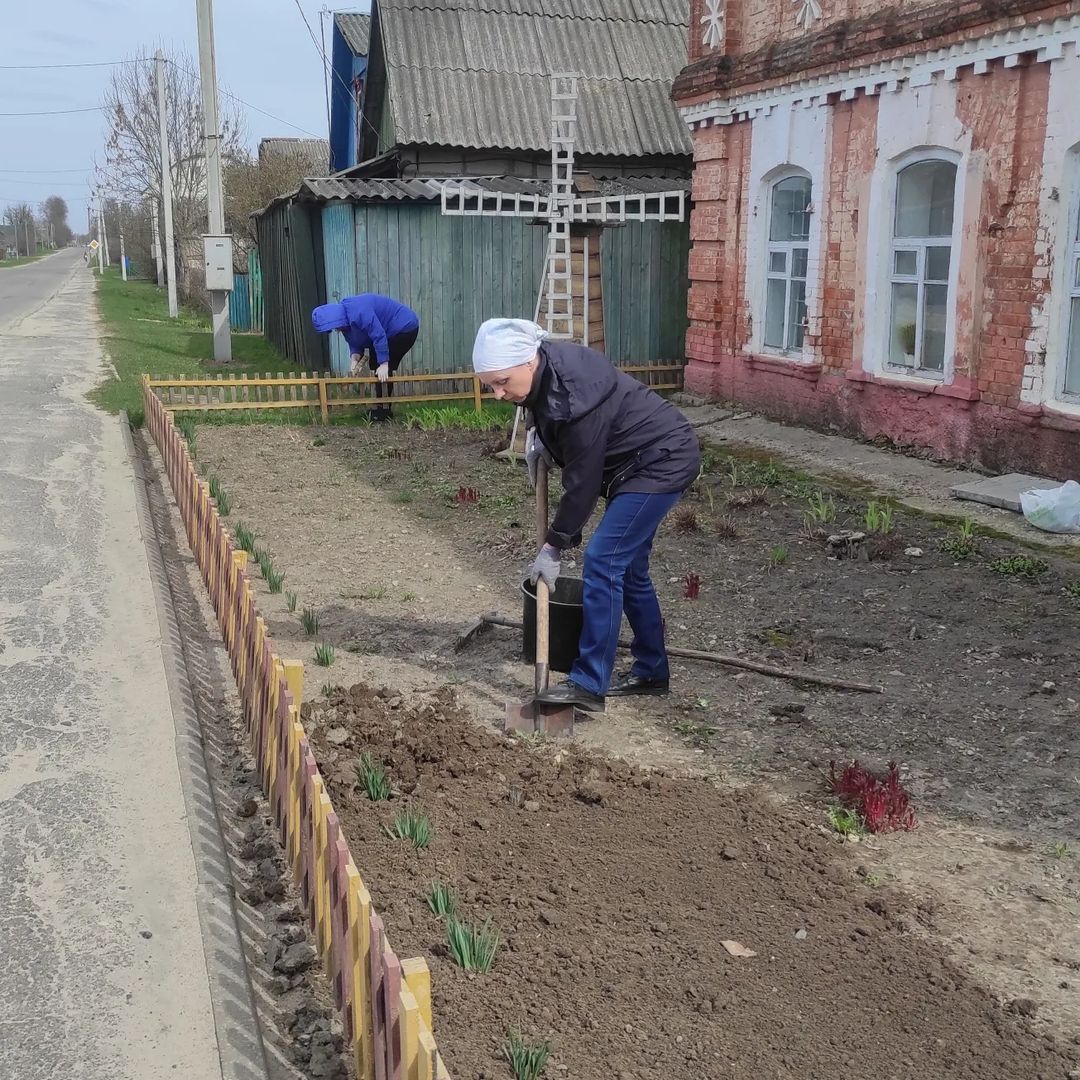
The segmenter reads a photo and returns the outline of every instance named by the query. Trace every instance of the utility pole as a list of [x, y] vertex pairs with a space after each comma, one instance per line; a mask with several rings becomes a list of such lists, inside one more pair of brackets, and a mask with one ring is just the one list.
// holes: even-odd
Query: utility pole
[[97, 233], [98, 245], [97, 252], [99, 276], [103, 275], [104, 240], [103, 205], [100, 187], [97, 192]]
[[26, 240], [27, 252], [28, 257], [34, 253], [31, 247], [30, 224], [32, 218], [32, 214], [27, 214], [24, 220], [24, 231]]
[[207, 169], [208, 235], [204, 240], [206, 284], [210, 299], [215, 361], [220, 363], [232, 360], [229, 312], [229, 295], [232, 285], [232, 240], [225, 235], [221, 155], [213, 29], [212, 0], [196, 0], [197, 12], [202, 105]]
[[159, 288], [164, 288], [164, 270], [162, 258], [160, 230], [158, 218], [158, 200], [151, 198], [152, 247], [156, 265], [156, 281]]
[[331, 125], [330, 73], [326, 60], [326, 47], [324, 17], [329, 14], [329, 10], [325, 5], [319, 10], [322, 60], [324, 79], [324, 89], [326, 105], [328, 139], [330, 143], [330, 153], [331, 159], [330, 163], [331, 172], [335, 171], [336, 164], [333, 160], [333, 149]]
[[102, 196], [99, 202], [99, 209], [101, 232], [100, 238], [104, 252], [104, 261], [106, 266], [111, 266], [111, 259], [108, 241], [107, 226], [107, 222], [104, 209], [104, 196]]
[[164, 66], [165, 62], [163, 51], [159, 49], [155, 55], [157, 102], [159, 125], [161, 172], [161, 199], [164, 218], [165, 238], [164, 266], [167, 285], [169, 314], [171, 318], [178, 318], [178, 307], [176, 283], [176, 266], [174, 242], [172, 187], [171, 174], [171, 157], [167, 133], [166, 95]]
[[122, 218], [118, 214], [119, 224], [120, 255], [122, 278], [124, 281], [128, 281], [125, 247], [125, 241]]

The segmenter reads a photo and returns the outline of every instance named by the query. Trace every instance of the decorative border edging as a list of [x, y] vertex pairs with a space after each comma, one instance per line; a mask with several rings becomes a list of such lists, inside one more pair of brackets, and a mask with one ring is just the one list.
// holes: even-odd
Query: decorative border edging
[[256, 767], [315, 937], [317, 950], [331, 983], [360, 1080], [450, 1080], [432, 1033], [430, 974], [423, 958], [400, 961], [390, 946], [385, 929], [351, 855], [299, 716], [303, 687], [303, 665], [298, 661], [283, 661], [274, 653], [246, 574], [247, 553], [236, 550], [210, 497], [208, 485], [199, 479], [173, 418], [142, 376], [146, 426], [159, 450], [195, 558], [209, 593], [233, 669]]

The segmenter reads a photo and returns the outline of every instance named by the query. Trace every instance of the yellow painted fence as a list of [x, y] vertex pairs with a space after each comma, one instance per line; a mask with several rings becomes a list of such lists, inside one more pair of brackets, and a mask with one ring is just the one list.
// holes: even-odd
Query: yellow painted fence
[[433, 1037], [430, 975], [424, 959], [398, 960], [353, 859], [300, 719], [304, 672], [301, 662], [283, 660], [275, 653], [247, 574], [247, 553], [236, 549], [172, 419], [150, 380], [144, 379], [145, 422], [160, 452], [193, 551], [211, 599], [236, 679], [253, 754], [289, 864], [305, 905], [322, 963], [331, 981], [360, 1080], [450, 1080]]
[[[375, 406], [378, 402], [371, 392], [379, 380], [374, 376], [350, 377], [325, 376], [312, 373], [290, 375], [267, 373], [263, 375], [228, 376], [220, 374], [213, 378], [195, 378], [153, 375], [144, 378], [144, 383], [169, 412], [305, 409], [319, 409], [323, 423], [328, 423], [332, 408]], [[494, 400], [473, 372], [441, 374], [414, 374], [393, 377], [394, 391], [393, 404], [413, 404], [437, 402], [469, 402], [479, 412], [485, 400]], [[682, 364], [656, 366], [638, 365], [620, 368], [657, 390], [673, 390], [682, 388]]]

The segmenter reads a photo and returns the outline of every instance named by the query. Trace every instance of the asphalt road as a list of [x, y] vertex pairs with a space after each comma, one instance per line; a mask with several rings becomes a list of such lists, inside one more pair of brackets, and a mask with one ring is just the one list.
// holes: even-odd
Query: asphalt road
[[132, 475], [118, 422], [89, 405], [84, 396], [107, 372], [96, 336], [92, 276], [76, 248], [27, 266], [0, 270], [0, 1075], [6, 1080], [178, 1080], [221, 1080], [222, 1069], [196, 901], [198, 880], [177, 761], [176, 735], [144, 545], [137, 516]]

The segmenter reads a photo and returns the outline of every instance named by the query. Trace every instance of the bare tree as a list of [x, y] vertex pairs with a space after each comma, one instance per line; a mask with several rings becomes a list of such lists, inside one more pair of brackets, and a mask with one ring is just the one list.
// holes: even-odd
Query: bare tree
[[318, 168], [313, 169], [310, 156], [298, 152], [290, 154], [276, 154], [257, 159], [248, 154], [236, 158], [225, 165], [224, 176], [226, 228], [235, 235], [238, 249], [254, 247], [258, 241], [251, 215], [267, 206], [276, 197], [296, 191], [304, 177], [321, 172]]
[[[117, 66], [102, 101], [110, 129], [106, 146], [105, 187], [120, 203], [132, 207], [141, 206], [147, 198], [161, 198], [161, 162], [154, 62], [150, 60]], [[167, 111], [167, 137], [170, 147], [174, 221], [178, 251], [191, 250], [206, 226], [206, 178], [199, 76], [192, 60], [185, 53], [169, 56], [165, 68]], [[225, 163], [243, 155], [243, 121], [235, 105], [225, 100], [220, 113], [222, 158]], [[187, 266], [181, 264], [178, 281], [186, 294]]]
[[15, 256], [22, 254], [28, 255], [32, 254], [36, 245], [36, 223], [32, 207], [27, 203], [20, 203], [8, 207], [5, 212], [5, 223], [13, 227], [15, 234]]

